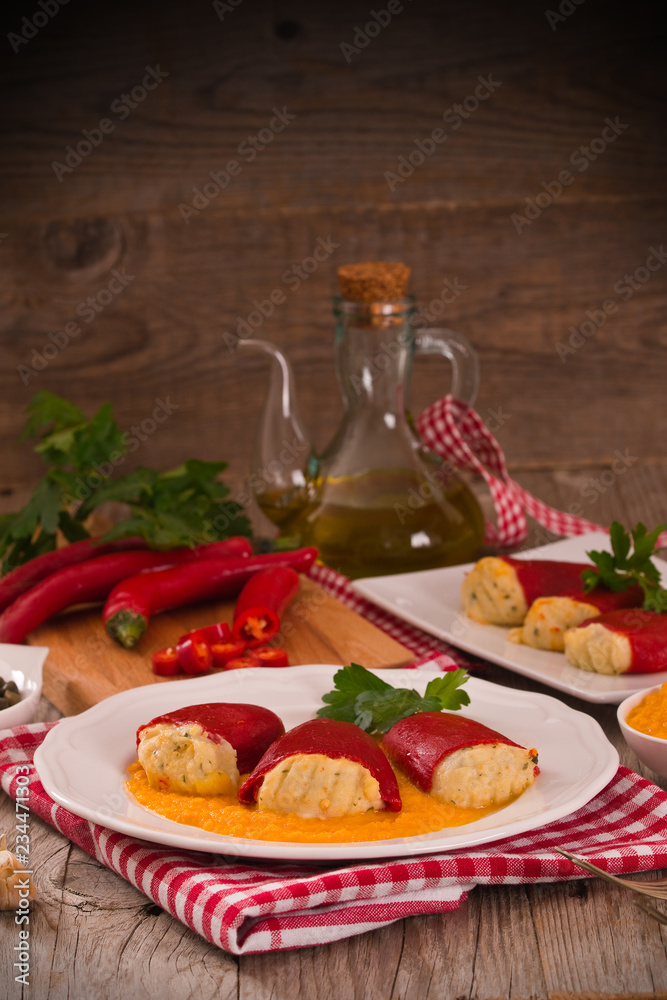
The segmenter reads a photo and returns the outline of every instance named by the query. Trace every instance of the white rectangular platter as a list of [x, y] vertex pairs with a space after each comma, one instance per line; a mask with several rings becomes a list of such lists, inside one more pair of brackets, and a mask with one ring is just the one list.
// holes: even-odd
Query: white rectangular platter
[[[610, 676], [583, 671], [569, 664], [564, 654], [533, 649], [507, 641], [507, 628], [475, 623], [462, 610], [460, 596], [463, 579], [473, 564], [410, 573], [360, 579], [353, 583], [353, 588], [360, 594], [396, 616], [461, 649], [556, 689], [590, 702], [617, 704], [632, 693], [667, 681], [667, 673]], [[592, 550], [610, 550], [609, 536], [604, 533], [590, 533], [515, 554], [517, 558], [536, 558], [569, 561], [589, 561], [586, 552]], [[667, 578], [667, 562], [655, 558], [655, 563], [661, 571], [663, 583]]]

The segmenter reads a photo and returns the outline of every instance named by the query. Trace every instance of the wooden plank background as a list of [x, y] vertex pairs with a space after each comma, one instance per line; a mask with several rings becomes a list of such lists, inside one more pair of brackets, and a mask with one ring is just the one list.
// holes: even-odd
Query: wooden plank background
[[[112, 4], [67, 4], [27, 41], [10, 43], [33, 8], [11, 2], [3, 7], [4, 140], [0, 147], [3, 182], [0, 198], [0, 446], [4, 508], [13, 507], [39, 474], [39, 460], [14, 446], [31, 393], [46, 388], [70, 397], [88, 412], [110, 398], [124, 430], [149, 419], [158, 399], [174, 409], [126, 462], [165, 465], [193, 456], [228, 460], [232, 485], [241, 488], [268, 371], [261, 359], [233, 357], [223, 339], [277, 288], [286, 296], [257, 331], [286, 350], [294, 363], [303, 415], [318, 446], [325, 445], [342, 411], [332, 366], [331, 298], [337, 265], [358, 259], [402, 259], [413, 267], [413, 290], [436, 322], [465, 332], [481, 355], [482, 381], [477, 407], [495, 428], [513, 470], [527, 486], [530, 470], [606, 468], [619, 452], [648, 465], [663, 458], [667, 416], [663, 402], [667, 368], [667, 267], [638, 272], [634, 290], [626, 283], [667, 235], [662, 42], [655, 5], [594, 2], [552, 5], [552, 24], [540, 3], [499, 5], [487, 0], [409, 3], [358, 53], [340, 50], [371, 17], [368, 5], [348, 2], [314, 5], [301, 0], [244, 0], [236, 5], [170, 5], [119, 1]], [[226, 188], [186, 224], [179, 208], [235, 157], [241, 168]], [[438, 127], [448, 138], [393, 192], [384, 176]], [[106, 117], [115, 126], [80, 164], [59, 180], [52, 165]], [[512, 217], [567, 168], [574, 180], [519, 233]], [[414, 410], [443, 392], [449, 379], [446, 364], [416, 365]], [[619, 308], [563, 362], [557, 348], [610, 298]], [[238, 145], [270, 124], [275, 108], [295, 116], [250, 163]], [[25, 375], [54, 333], [76, 320], [82, 331], [37, 374]], [[282, 280], [286, 271], [312, 254], [320, 239], [336, 248], [297, 289]], [[167, 76], [123, 118], [110, 108], [157, 66]], [[456, 128], [442, 114], [474, 93], [480, 78], [493, 81], [494, 92]], [[76, 309], [108, 287], [115, 270], [128, 276], [126, 287], [88, 323]], [[618, 122], [618, 137], [590, 161], [575, 152], [601, 135], [607, 119]], [[446, 278], [466, 289], [442, 310], [438, 298]], [[573, 485], [565, 500], [581, 502], [581, 486]]]

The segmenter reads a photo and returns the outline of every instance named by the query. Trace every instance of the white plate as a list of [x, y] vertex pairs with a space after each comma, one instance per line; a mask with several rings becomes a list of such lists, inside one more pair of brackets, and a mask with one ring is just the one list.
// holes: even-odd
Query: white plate
[[[619, 703], [631, 694], [652, 685], [667, 681], [667, 672], [652, 674], [631, 674], [611, 676], [584, 671], [569, 664], [564, 654], [533, 649], [507, 641], [507, 628], [475, 623], [463, 613], [461, 603], [461, 586], [465, 575], [475, 564], [467, 564], [447, 568], [357, 580], [352, 585], [357, 592], [398, 617], [464, 650], [559, 690], [595, 703]], [[586, 552], [592, 550], [610, 550], [609, 536], [603, 533], [591, 533], [515, 554], [517, 558], [538, 558], [567, 561], [589, 561]], [[655, 558], [654, 563], [661, 571], [663, 579], [667, 579], [667, 562]]]
[[48, 648], [15, 644], [0, 643], [0, 675], [5, 681], [14, 680], [21, 694], [21, 700], [16, 704], [0, 710], [0, 731], [22, 724], [27, 724], [33, 721], [41, 697], [43, 664], [48, 653]]
[[[525, 793], [502, 810], [466, 826], [410, 838], [336, 845], [326, 844], [281, 843], [226, 837], [169, 821], [135, 803], [124, 790], [128, 766], [135, 758], [135, 729], [157, 715], [186, 705], [212, 701], [249, 702], [273, 709], [288, 729], [314, 716], [322, 705], [321, 696], [333, 687], [333, 675], [340, 667], [329, 665], [310, 665], [285, 669], [250, 668], [192, 680], [145, 686], [112, 696], [78, 716], [65, 719], [49, 733], [35, 755], [35, 766], [46, 791], [53, 799], [77, 815], [138, 838], [187, 849], [248, 857], [319, 861], [414, 855], [470, 847], [533, 829], [567, 815], [586, 803], [612, 779], [618, 767], [618, 754], [594, 720], [551, 697], [506, 689], [472, 677], [467, 685], [472, 704], [463, 712], [498, 730], [521, 745], [538, 748], [541, 774]], [[442, 673], [426, 669], [378, 672], [397, 686], [416, 687], [422, 694], [428, 680]]]

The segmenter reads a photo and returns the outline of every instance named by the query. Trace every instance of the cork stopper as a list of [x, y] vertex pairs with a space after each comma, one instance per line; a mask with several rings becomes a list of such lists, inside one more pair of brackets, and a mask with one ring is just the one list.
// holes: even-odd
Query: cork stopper
[[337, 272], [342, 296], [349, 301], [366, 303], [395, 301], [404, 298], [407, 294], [411, 270], [407, 265], [397, 262], [376, 261], [353, 264], [347, 264], [339, 267]]

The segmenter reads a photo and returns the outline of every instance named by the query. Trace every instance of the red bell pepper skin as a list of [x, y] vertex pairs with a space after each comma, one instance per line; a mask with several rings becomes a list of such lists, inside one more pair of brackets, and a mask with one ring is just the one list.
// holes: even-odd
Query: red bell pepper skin
[[192, 549], [186, 547], [163, 551], [146, 550], [113, 553], [70, 566], [53, 573], [14, 601], [0, 616], [0, 642], [19, 643], [33, 630], [49, 618], [75, 604], [103, 601], [117, 584], [124, 579], [151, 570], [192, 562], [195, 570], [209, 559], [219, 562], [226, 553], [230, 553], [230, 561], [240, 562], [249, 556], [238, 556], [239, 550], [249, 550], [248, 539], [229, 539]]
[[370, 735], [352, 723], [322, 718], [317, 718], [306, 722], [292, 729], [269, 747], [253, 771], [239, 789], [238, 798], [243, 805], [256, 802], [264, 776], [283, 760], [296, 754], [319, 754], [334, 759], [344, 758], [360, 764], [367, 769], [378, 782], [381, 796], [389, 811], [400, 811], [402, 805], [396, 777], [385, 755]]
[[194, 603], [231, 598], [237, 596], [245, 582], [255, 573], [268, 567], [290, 566], [298, 572], [308, 573], [317, 555], [317, 549], [308, 548], [298, 550], [222, 560], [208, 559], [147, 574], [129, 576], [113, 589], [104, 608], [103, 617], [108, 633], [128, 649], [134, 646], [144, 633], [152, 615], [172, 608]]
[[578, 627], [582, 628], [593, 623], [600, 625], [609, 630], [626, 636], [630, 644], [632, 654], [631, 665], [625, 673], [654, 673], [667, 671], [667, 615], [640, 609], [620, 609], [597, 617], [588, 619]]
[[537, 599], [543, 597], [569, 597], [577, 601], [591, 604], [603, 613], [617, 608], [640, 607], [644, 600], [642, 588], [635, 584], [626, 590], [614, 592], [601, 583], [588, 593], [584, 591], [581, 575], [584, 570], [594, 568], [591, 563], [575, 563], [544, 560], [523, 560], [505, 556], [499, 557], [514, 568], [528, 607]]
[[475, 720], [462, 716], [444, 712], [422, 712], [404, 719], [395, 724], [382, 739], [381, 747], [392, 762], [407, 774], [410, 779], [426, 793], [432, 788], [434, 771], [444, 758], [458, 750], [475, 745], [497, 743], [515, 746], [519, 745]]
[[296, 596], [299, 589], [299, 578], [295, 570], [287, 566], [277, 566], [257, 572], [245, 583], [236, 601], [232, 633], [234, 638], [246, 642], [249, 649], [266, 643], [278, 633], [282, 616], [287, 607]]
[[148, 548], [147, 544], [142, 538], [125, 538], [106, 543], [99, 543], [99, 539], [91, 538], [72, 543], [64, 547], [34, 558], [6, 574], [0, 581], [0, 612], [10, 605], [13, 601], [51, 574], [67, 567], [101, 556], [123, 551], [144, 550]]
[[270, 710], [259, 706], [241, 703], [211, 703], [184, 707], [157, 717], [137, 730], [137, 748], [142, 732], [146, 729], [160, 723], [178, 726], [199, 724], [214, 742], [219, 743], [225, 740], [236, 750], [238, 771], [242, 774], [252, 771], [269, 746], [285, 733], [283, 721]]

